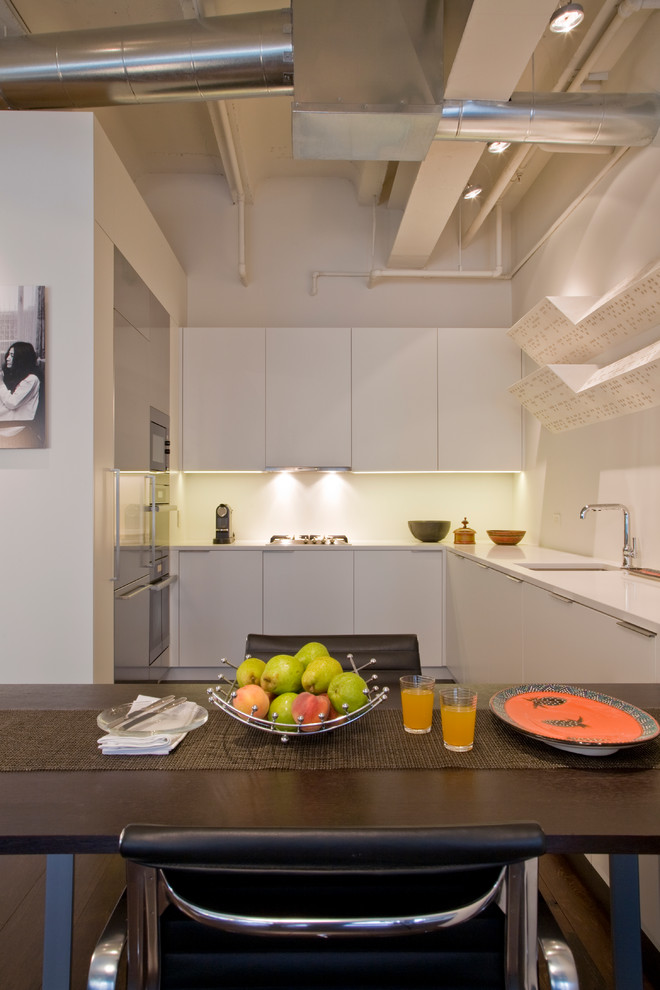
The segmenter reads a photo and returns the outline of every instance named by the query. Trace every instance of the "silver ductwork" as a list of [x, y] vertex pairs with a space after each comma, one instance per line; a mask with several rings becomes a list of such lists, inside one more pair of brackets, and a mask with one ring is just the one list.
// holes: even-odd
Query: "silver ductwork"
[[[292, 96], [294, 156], [299, 158], [357, 160], [423, 160], [432, 139], [596, 146], [644, 146], [655, 140], [660, 128], [660, 96], [656, 94], [515, 94], [510, 101], [444, 101], [442, 90], [442, 0], [298, 0], [291, 0], [294, 8], [145, 25], [5, 38], [0, 41], [0, 109], [74, 109], [169, 102], [208, 101], [281, 94]], [[294, 42], [297, 79], [294, 93]]]
[[507, 102], [473, 101], [445, 101], [436, 135], [437, 140], [458, 140], [488, 142], [495, 140], [505, 140], [515, 143], [642, 147], [653, 141], [660, 127], [660, 95], [651, 93], [631, 94], [612, 94], [550, 93], [546, 94], [516, 94]]
[[0, 108], [17, 110], [90, 108], [99, 106], [226, 99], [293, 92], [293, 56], [291, 10], [281, 10], [117, 28], [13, 37], [0, 41]]

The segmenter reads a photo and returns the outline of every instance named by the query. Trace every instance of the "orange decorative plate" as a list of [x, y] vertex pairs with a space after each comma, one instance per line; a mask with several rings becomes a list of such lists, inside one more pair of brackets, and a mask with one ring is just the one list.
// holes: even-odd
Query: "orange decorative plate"
[[622, 700], [584, 688], [550, 684], [530, 684], [504, 689], [490, 699], [490, 708], [496, 716], [518, 731], [560, 749], [583, 755], [609, 755], [624, 747], [634, 746], [651, 740], [660, 734], [660, 727], [654, 718], [642, 710]]

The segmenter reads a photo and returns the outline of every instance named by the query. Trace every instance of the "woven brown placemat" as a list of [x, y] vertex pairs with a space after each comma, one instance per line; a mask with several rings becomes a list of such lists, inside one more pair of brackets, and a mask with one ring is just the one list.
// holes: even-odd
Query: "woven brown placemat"
[[534, 769], [645, 770], [660, 767], [660, 738], [606, 757], [571, 755], [522, 735], [501, 722], [489, 710], [478, 710], [474, 750], [467, 753], [454, 753], [444, 749], [439, 722], [439, 712], [435, 711], [433, 732], [425, 735], [412, 735], [403, 731], [400, 711], [378, 709], [349, 725], [330, 732], [300, 735], [283, 744], [278, 732], [264, 732], [243, 724], [219, 711], [211, 710], [207, 724], [188, 734], [176, 750], [165, 756], [145, 755], [111, 756], [99, 753], [96, 740], [102, 735], [96, 723], [97, 711], [47, 711], [13, 710], [0, 712], [0, 771], [181, 770], [297, 770], [466, 769]]

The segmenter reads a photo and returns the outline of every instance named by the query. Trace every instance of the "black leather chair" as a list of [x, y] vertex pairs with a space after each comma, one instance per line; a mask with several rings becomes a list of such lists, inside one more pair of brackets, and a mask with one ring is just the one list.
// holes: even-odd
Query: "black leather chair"
[[[452, 990], [529, 990], [537, 985], [537, 857], [543, 853], [546, 839], [537, 824], [520, 823], [501, 826], [391, 829], [193, 829], [144, 825], [128, 825], [120, 838], [120, 851], [127, 861], [129, 990], [321, 990], [414, 990], [419, 987]], [[126, 933], [121, 902], [93, 957], [87, 990], [110, 990]], [[555, 927], [538, 942], [549, 959], [549, 986], [569, 990], [578, 986], [572, 955]]]
[[351, 669], [351, 665], [347, 658], [349, 653], [353, 655], [355, 663], [359, 667], [373, 658], [377, 661], [374, 669], [393, 671], [400, 670], [402, 674], [409, 673], [421, 673], [421, 666], [418, 639], [415, 634], [393, 634], [371, 635], [364, 634], [330, 635], [325, 636], [313, 634], [307, 636], [293, 635], [289, 636], [281, 635], [249, 634], [246, 639], [245, 656], [258, 657], [266, 661], [278, 654], [294, 654], [306, 643], [312, 641], [321, 642], [345, 669]]

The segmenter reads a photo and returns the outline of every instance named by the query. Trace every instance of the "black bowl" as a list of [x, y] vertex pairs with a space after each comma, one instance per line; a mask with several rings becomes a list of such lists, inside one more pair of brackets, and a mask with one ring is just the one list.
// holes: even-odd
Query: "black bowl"
[[408, 521], [408, 526], [413, 536], [421, 542], [437, 542], [443, 539], [448, 533], [451, 525], [451, 521], [439, 520], [429, 520], [423, 521], [417, 520], [415, 521]]

